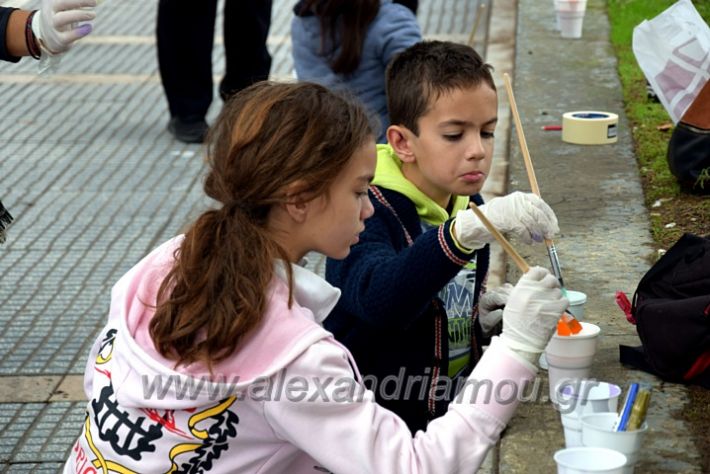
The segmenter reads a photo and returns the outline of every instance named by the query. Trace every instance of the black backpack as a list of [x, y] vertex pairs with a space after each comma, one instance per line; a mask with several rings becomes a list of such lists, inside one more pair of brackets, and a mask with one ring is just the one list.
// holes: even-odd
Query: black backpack
[[691, 383], [710, 388], [710, 239], [685, 233], [649, 270], [640, 281], [634, 296], [631, 311], [636, 321], [636, 328], [642, 344], [639, 348], [620, 345], [620, 362], [654, 374], [665, 380], [678, 383]]

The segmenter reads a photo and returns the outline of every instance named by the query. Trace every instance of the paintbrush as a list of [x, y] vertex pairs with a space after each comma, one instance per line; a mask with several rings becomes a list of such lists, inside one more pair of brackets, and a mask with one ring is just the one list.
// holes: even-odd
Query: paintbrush
[[[505, 86], [508, 96], [519, 142], [532, 192], [541, 198], [541, 196], [529, 151], [523, 131], [521, 122], [511, 84], [510, 77], [506, 72], [503, 75]], [[563, 280], [557, 251], [553, 241], [550, 239], [545, 239], [545, 243], [552, 268], [553, 273], [560, 283], [564, 294], [567, 296]]]
[[[487, 218], [475, 203], [468, 203], [471, 209], [499, 243], [503, 249], [511, 258], [523, 273], [527, 273], [529, 266], [522, 256], [516, 250], [512, 245]], [[564, 313], [558, 321], [557, 328], [558, 335], [563, 336], [567, 336], [579, 333], [582, 329], [581, 325], [570, 313]]]

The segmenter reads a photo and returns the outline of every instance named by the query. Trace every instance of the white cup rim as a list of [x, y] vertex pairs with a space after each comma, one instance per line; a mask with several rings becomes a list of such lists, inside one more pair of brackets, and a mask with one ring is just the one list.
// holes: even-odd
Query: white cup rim
[[627, 461], [627, 456], [620, 452], [608, 448], [594, 447], [574, 447], [570, 448], [566, 448], [556, 451], [553, 458], [557, 464], [570, 469], [575, 469], [580, 470], [579, 466], [569, 463], [563, 456], [580, 452], [595, 452], [607, 459], [612, 458], [608, 465], [603, 468], [599, 468], [599, 472], [603, 472], [606, 470], [611, 470], [620, 468], [626, 465]]
[[[586, 393], [585, 401], [590, 402], [612, 399], [621, 395], [621, 388], [617, 385], [609, 382], [594, 380], [596, 379], [581, 379], [574, 383], [558, 384], [557, 391], [558, 396], [562, 395], [566, 398], [575, 399], [579, 399], [581, 394], [577, 391], [573, 391], [570, 393], [564, 392], [568, 389], [578, 388]], [[595, 390], [593, 389], [605, 386], [609, 389], [607, 390]], [[587, 390], [585, 386], [590, 384], [591, 388]], [[570, 382], [575, 379], [569, 379]]]
[[582, 305], [586, 303], [587, 297], [586, 293], [580, 291], [570, 290], [566, 290], [568, 299], [571, 305]]

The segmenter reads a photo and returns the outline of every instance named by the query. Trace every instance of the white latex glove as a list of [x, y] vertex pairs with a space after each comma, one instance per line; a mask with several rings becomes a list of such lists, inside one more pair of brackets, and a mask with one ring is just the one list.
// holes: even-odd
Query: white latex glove
[[503, 328], [500, 338], [507, 346], [533, 364], [537, 362], [553, 333], [559, 318], [568, 306], [569, 302], [563, 295], [557, 278], [544, 268], [538, 267], [532, 267], [527, 273], [523, 275], [513, 289], [509, 297], [503, 313]]
[[[513, 233], [529, 244], [533, 241], [541, 241], [545, 238], [552, 238], [559, 230], [557, 219], [552, 209], [539, 197], [531, 193], [514, 192], [508, 195], [494, 198], [479, 207], [482, 212], [497, 229], [504, 233]], [[457, 239], [462, 245], [469, 249], [478, 249], [495, 239], [471, 209], [465, 209], [457, 212], [454, 224], [454, 232]]]
[[503, 311], [513, 287], [510, 283], [505, 283], [503, 286], [488, 290], [483, 294], [479, 303], [479, 319], [484, 335], [491, 335], [492, 331], [502, 319]]
[[93, 30], [90, 21], [94, 19], [96, 15], [92, 8], [96, 6], [96, 0], [42, 0], [40, 9], [35, 14], [32, 20], [32, 30], [40, 45], [42, 50], [50, 55], [60, 54], [68, 50], [75, 41], [89, 34]]

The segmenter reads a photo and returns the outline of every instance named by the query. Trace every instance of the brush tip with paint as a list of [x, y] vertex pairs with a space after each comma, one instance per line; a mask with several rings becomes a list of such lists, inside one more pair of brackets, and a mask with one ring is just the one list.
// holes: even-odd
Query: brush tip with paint
[[582, 330], [582, 326], [579, 322], [575, 317], [568, 313], [564, 313], [559, 319], [557, 325], [557, 334], [560, 336], [569, 336], [574, 335], [578, 333]]

